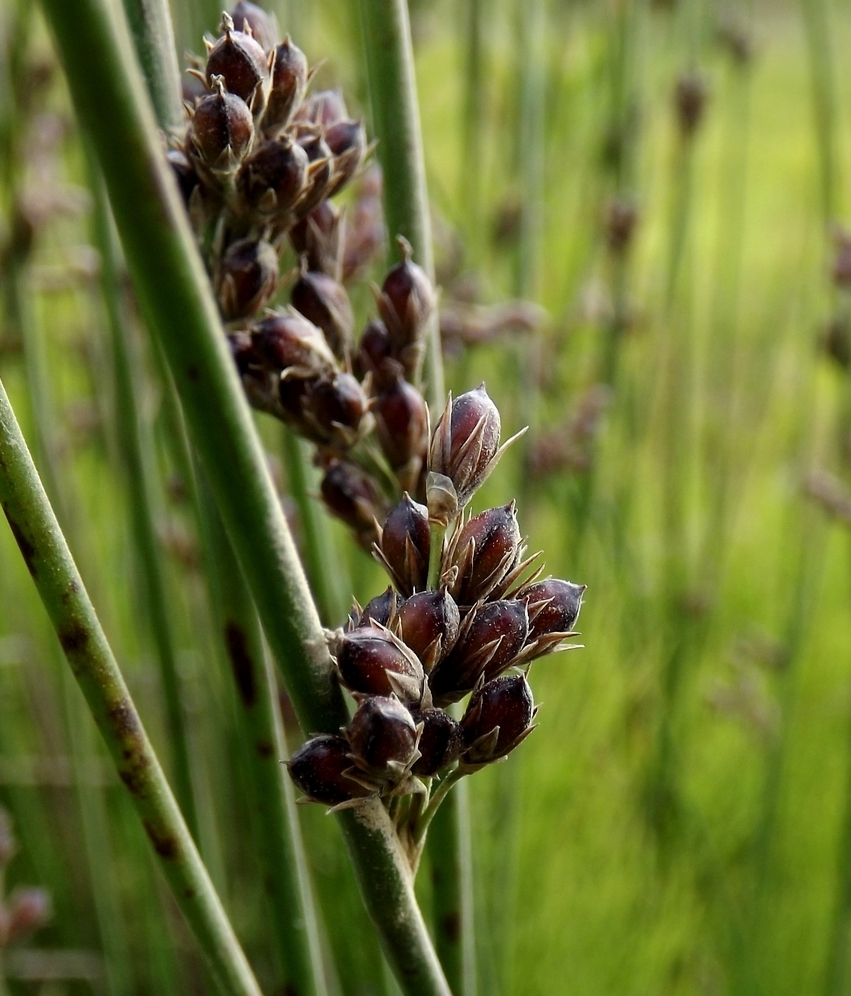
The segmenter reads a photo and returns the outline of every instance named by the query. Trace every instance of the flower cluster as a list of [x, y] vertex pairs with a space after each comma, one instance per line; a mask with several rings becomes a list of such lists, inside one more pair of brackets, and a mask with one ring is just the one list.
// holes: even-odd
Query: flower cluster
[[[306, 58], [288, 37], [276, 45], [271, 21], [261, 9], [243, 0], [222, 18], [220, 38], [209, 42], [206, 62], [191, 72], [201, 90], [189, 105], [185, 134], [175, 137], [168, 152], [207, 263], [238, 371], [252, 406], [280, 418], [317, 447], [316, 461], [323, 471], [321, 494], [331, 512], [344, 520], [367, 549], [377, 537], [376, 527], [404, 490], [423, 498], [428, 430], [426, 404], [418, 388], [425, 334], [436, 308], [436, 294], [425, 272], [412, 260], [410, 247], [399, 239], [402, 257], [375, 291], [377, 312], [356, 340], [353, 310], [344, 283], [374, 249], [376, 191], [370, 183], [354, 210], [354, 238], [343, 237], [343, 214], [329, 200], [353, 178], [368, 151], [363, 124], [350, 118], [339, 92], [307, 93], [311, 73]], [[298, 275], [289, 290], [289, 307], [264, 310], [279, 290], [279, 253], [288, 245], [300, 262]]]
[[[373, 550], [394, 584], [362, 608], [355, 606], [346, 628], [329, 636], [338, 676], [357, 704], [350, 723], [340, 734], [311, 737], [290, 760], [290, 774], [308, 799], [333, 807], [358, 805], [364, 798], [381, 797], [389, 802], [413, 795], [422, 799], [417, 810], [427, 823], [431, 780], [439, 777], [441, 786], [504, 757], [530, 734], [536, 710], [526, 675], [530, 661], [563, 648], [573, 633], [585, 587], [561, 579], [540, 579], [540, 569], [527, 576], [537, 557], [526, 558], [514, 502], [469, 516], [464, 509], [500, 456], [500, 416], [483, 387], [449, 400], [430, 438], [426, 506], [406, 495], [388, 514]], [[470, 695], [460, 722], [453, 717], [450, 707]], [[437, 787], [431, 803], [444, 797]]]

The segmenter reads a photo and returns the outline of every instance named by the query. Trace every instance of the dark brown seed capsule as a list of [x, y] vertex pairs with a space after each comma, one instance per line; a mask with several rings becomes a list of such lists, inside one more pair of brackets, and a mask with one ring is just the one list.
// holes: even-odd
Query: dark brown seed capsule
[[404, 379], [399, 378], [378, 395], [374, 407], [379, 442], [391, 466], [395, 471], [416, 461], [414, 480], [418, 477], [420, 468], [425, 457], [428, 441], [428, 414], [425, 401], [420, 392]]
[[191, 195], [199, 183], [199, 178], [188, 158], [182, 151], [170, 148], [167, 152], [167, 158], [177, 181], [183, 201], [188, 207]]
[[392, 781], [398, 781], [414, 758], [417, 748], [417, 729], [410, 712], [396, 697], [368, 696], [362, 700], [349, 725], [347, 733], [356, 764], [374, 776]]
[[389, 696], [395, 693], [406, 702], [417, 704], [422, 696], [424, 677], [422, 666], [416, 656], [388, 631], [380, 629], [374, 625], [356, 629], [338, 639], [334, 649], [341, 681], [351, 691], [369, 695]]
[[297, 255], [305, 260], [308, 271], [328, 273], [331, 277], [337, 273], [340, 247], [340, 216], [338, 211], [328, 200], [319, 203], [306, 218], [301, 218], [289, 231], [290, 240]]
[[428, 672], [451, 651], [457, 639], [460, 626], [459, 608], [446, 589], [438, 591], [421, 591], [405, 600], [398, 611], [398, 630], [404, 643], [413, 650]]
[[290, 119], [295, 108], [301, 103], [306, 90], [308, 75], [308, 62], [303, 52], [287, 38], [276, 48], [272, 71], [272, 81], [267, 103], [263, 118], [263, 127], [265, 131], [272, 132], [285, 126]]
[[341, 736], [321, 735], [307, 741], [293, 756], [287, 764], [292, 781], [310, 800], [331, 806], [356, 798], [365, 797], [372, 794], [367, 788], [348, 776], [346, 772], [352, 769], [352, 761], [348, 756], [350, 749], [348, 741]]
[[521, 536], [516, 516], [515, 501], [507, 505], [487, 510], [471, 518], [459, 534], [452, 563], [459, 568], [451, 593], [461, 605], [470, 605], [499, 591], [501, 584], [517, 565], [521, 555]]
[[222, 25], [223, 35], [211, 48], [207, 56], [206, 71], [208, 85], [212, 86], [212, 78], [216, 75], [222, 76], [228, 91], [248, 102], [255, 92], [268, 79], [268, 69], [266, 55], [258, 42], [250, 35], [243, 32], [233, 30], [233, 22], [229, 16], [224, 15]]
[[499, 412], [483, 385], [476, 389], [465, 393], [454, 399], [450, 397], [433, 432], [429, 454], [429, 468], [431, 472], [449, 480], [453, 485], [459, 507], [463, 507], [490, 473], [498, 457], [501, 426]]
[[216, 291], [223, 318], [228, 322], [255, 315], [276, 292], [278, 280], [278, 259], [274, 248], [264, 240], [242, 239], [228, 247], [219, 266], [216, 282]]
[[510, 667], [526, 642], [529, 630], [526, 604], [515, 600], [498, 600], [480, 606], [469, 613], [465, 620], [454, 648], [431, 673], [429, 681], [436, 703], [441, 705], [458, 700], [474, 688], [477, 681], [484, 675], [486, 679], [494, 678]]
[[341, 359], [347, 356], [351, 348], [354, 323], [354, 317], [347, 293], [341, 284], [324, 273], [303, 272], [291, 290], [291, 304], [305, 317], [324, 332], [329, 346], [334, 354]]
[[[383, 387], [392, 382], [396, 375], [397, 366], [391, 361], [392, 349], [386, 328], [381, 320], [373, 319], [365, 327], [360, 340], [356, 357], [357, 372], [364, 376], [368, 373], [372, 373], [375, 385], [379, 390]], [[390, 360], [392, 365], [387, 366]]]
[[277, 399], [282, 413], [286, 420], [293, 424], [299, 433], [307, 436], [315, 441], [316, 432], [315, 427], [304, 419], [304, 410], [311, 385], [317, 380], [317, 376], [309, 375], [301, 376], [291, 368], [280, 375], [276, 383]]
[[332, 376], [323, 376], [309, 382], [302, 406], [303, 415], [311, 430], [310, 435], [316, 442], [350, 448], [361, 434], [363, 421], [368, 409], [368, 402], [361, 386], [351, 374], [337, 373]]
[[549, 579], [526, 586], [518, 592], [517, 599], [523, 601], [527, 606], [529, 618], [529, 642], [552, 633], [567, 633], [572, 631], [579, 615], [586, 586], [558, 579]]
[[422, 729], [418, 746], [421, 755], [414, 764], [411, 769], [414, 774], [425, 777], [432, 777], [458, 758], [463, 746], [463, 742], [459, 724], [447, 713], [441, 709], [428, 709], [413, 714], [415, 723], [422, 723]]
[[335, 460], [330, 464], [323, 477], [320, 489], [323, 500], [331, 512], [354, 530], [362, 543], [368, 548], [377, 536], [375, 522], [384, 518], [386, 506], [384, 500], [370, 477], [358, 467], [349, 461]]
[[501, 677], [488, 682], [474, 692], [461, 724], [464, 741], [467, 747], [463, 759], [468, 764], [487, 764], [504, 756], [516, 747], [531, 731], [535, 710], [533, 696], [524, 674]]
[[348, 117], [346, 106], [340, 91], [324, 90], [311, 95], [297, 110], [294, 116], [296, 120], [316, 124], [323, 128], [327, 128]]
[[267, 411], [274, 409], [277, 398], [277, 378], [269, 369], [262, 355], [256, 350], [249, 332], [243, 330], [227, 335], [228, 343], [250, 404], [257, 409]]
[[268, 216], [279, 215], [292, 207], [300, 197], [307, 181], [308, 160], [305, 151], [287, 138], [265, 141], [242, 165], [237, 178], [238, 191], [248, 206], [261, 215]]
[[381, 538], [376, 547], [378, 558], [388, 571], [398, 590], [406, 597], [425, 589], [427, 581], [430, 545], [430, 532], [427, 509], [415, 501], [406, 493], [401, 501], [392, 509], [382, 527]]
[[357, 623], [357, 627], [367, 626], [373, 622], [386, 627], [390, 626], [396, 611], [399, 601], [397, 594], [389, 585], [386, 591], [370, 600], [363, 610]]
[[333, 155], [333, 179], [328, 196], [337, 192], [354, 177], [363, 160], [366, 150], [366, 134], [361, 121], [344, 120], [336, 123], [325, 129], [324, 140]]
[[330, 195], [329, 185], [333, 172], [331, 152], [321, 135], [312, 132], [308, 132], [298, 137], [297, 142], [304, 150], [308, 158], [309, 165], [307, 179], [304, 192], [298, 204], [299, 217], [309, 214], [320, 202], [323, 198]]
[[251, 34], [264, 51], [269, 49], [275, 45], [277, 38], [272, 19], [263, 9], [247, 0], [240, 0], [230, 12], [230, 16], [236, 29], [246, 34]]
[[194, 109], [189, 139], [189, 148], [207, 167], [216, 172], [229, 173], [234, 171], [250, 149], [254, 134], [253, 118], [249, 109], [241, 97], [225, 92], [219, 82], [217, 91], [201, 99]]
[[333, 370], [334, 361], [321, 330], [298, 313], [291, 310], [273, 314], [254, 324], [252, 328], [254, 347], [271, 369], [280, 372], [289, 368], [297, 367], [306, 372], [312, 372], [317, 375]]
[[400, 239], [404, 260], [390, 270], [384, 282], [378, 301], [378, 309], [390, 336], [395, 356], [405, 367], [406, 373], [411, 374], [411, 357], [416, 360], [417, 349], [425, 329], [425, 324], [436, 306], [436, 297], [433, 287], [424, 270], [412, 261], [410, 245]]

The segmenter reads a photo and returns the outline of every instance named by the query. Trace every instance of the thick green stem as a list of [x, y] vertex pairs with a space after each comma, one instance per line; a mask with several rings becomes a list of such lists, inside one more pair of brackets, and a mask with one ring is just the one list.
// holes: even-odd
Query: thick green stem
[[177, 903], [194, 932], [223, 993], [259, 996], [259, 989], [197, 851], [158, 762], [49, 503], [3, 386], [0, 382], [0, 503], [74, 674], [150, 840]]
[[[433, 280], [434, 274], [430, 220], [409, 18], [406, 0], [359, 0], [359, 5], [368, 73], [374, 132], [379, 144], [377, 152], [383, 171], [385, 214], [391, 239], [403, 235], [412, 246], [415, 260]], [[440, 411], [445, 401], [439, 328], [436, 315], [427, 333], [425, 375], [428, 387], [427, 398], [434, 411]]]
[[[216, 306], [176, 185], [165, 160], [124, 21], [105, 0], [82, 0], [70, 7], [61, 0], [43, 0], [65, 67], [76, 110], [95, 147], [140, 305], [169, 362], [189, 426], [227, 530], [302, 727], [309, 732], [334, 732], [349, 719], [343, 696], [334, 678], [328, 647], [220, 325]], [[341, 820], [365, 899], [391, 963], [407, 994], [446, 994], [448, 990], [419, 913], [405, 866], [384, 810], [378, 803]]]
[[183, 123], [184, 115], [180, 86], [180, 71], [177, 58], [173, 28], [167, 0], [123, 0], [123, 4], [134, 39], [138, 55], [159, 124], [164, 128], [178, 127]]

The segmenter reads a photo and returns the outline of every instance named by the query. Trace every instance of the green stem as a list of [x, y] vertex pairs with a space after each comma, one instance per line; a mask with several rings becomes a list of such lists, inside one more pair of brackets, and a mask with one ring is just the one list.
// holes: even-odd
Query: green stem
[[245, 996], [259, 996], [259, 988], [203, 865], [152, 748], [38, 476], [2, 383], [0, 383], [0, 501], [13, 533], [72, 670], [137, 811], [177, 903], [189, 923], [223, 993]]
[[452, 787], [463, 777], [466, 772], [460, 768], [456, 767], [446, 775], [432, 795], [428, 804], [417, 822], [415, 839], [419, 844], [424, 841], [429, 827]]
[[184, 123], [184, 113], [180, 87], [180, 72], [177, 56], [173, 28], [167, 0], [122, 0], [158, 122], [162, 128], [178, 128]]
[[428, 590], [436, 590], [439, 586], [441, 571], [444, 540], [447, 530], [447, 526], [441, 523], [430, 522], [430, 546], [427, 585]]
[[[134, 58], [125, 22], [105, 0], [80, 0], [70, 8], [63, 0], [42, 0], [65, 67], [76, 111], [96, 150], [140, 306], [167, 357], [188, 424], [272, 650], [303, 729], [310, 732], [335, 732], [349, 720], [344, 700], [336, 681], [325, 637], [224, 337], [214, 299], [175, 183], [162, 152], [152, 112]], [[449, 992], [419, 913], [405, 864], [383, 807], [378, 802], [340, 820], [366, 903], [394, 969], [407, 994], [443, 994]]]
[[[410, 25], [406, 0], [358, 0], [365, 49], [374, 132], [379, 144], [377, 152], [383, 170], [385, 215], [391, 239], [403, 235], [412, 246], [415, 259], [433, 281], [434, 271], [430, 221]], [[440, 411], [445, 400], [439, 327], [435, 314], [427, 334], [425, 378], [428, 386], [427, 400], [434, 411]]]

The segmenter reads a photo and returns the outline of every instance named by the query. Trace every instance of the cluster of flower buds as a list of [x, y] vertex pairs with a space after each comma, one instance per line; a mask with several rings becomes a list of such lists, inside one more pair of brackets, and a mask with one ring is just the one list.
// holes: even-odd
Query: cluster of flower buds
[[[501, 455], [499, 412], [483, 387], [449, 400], [433, 431], [429, 446], [426, 505], [406, 495], [387, 515], [373, 551], [392, 579], [392, 586], [361, 608], [356, 605], [346, 626], [329, 637], [339, 679], [357, 704], [350, 723], [340, 734], [313, 737], [291, 758], [290, 774], [307, 799], [333, 807], [358, 805], [365, 798], [393, 799], [413, 793], [425, 797], [419, 811], [426, 815], [432, 779], [453, 779], [505, 758], [532, 730], [536, 710], [527, 677], [529, 663], [570, 645], [585, 586], [553, 578], [541, 579], [534, 557], [526, 558], [514, 502], [471, 515], [464, 510]], [[469, 696], [460, 720], [453, 717], [451, 707]]]

